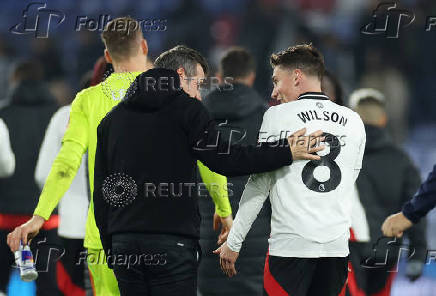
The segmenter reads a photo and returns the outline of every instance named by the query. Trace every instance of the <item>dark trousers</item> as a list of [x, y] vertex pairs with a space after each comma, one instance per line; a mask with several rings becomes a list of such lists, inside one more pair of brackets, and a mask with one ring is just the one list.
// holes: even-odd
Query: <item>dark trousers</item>
[[[56, 262], [62, 255], [63, 249], [59, 242], [57, 234], [57, 228], [49, 230], [41, 230], [37, 237], [32, 240], [30, 246], [34, 257], [36, 268], [38, 272], [38, 277], [36, 281], [37, 293], [38, 296], [46, 295], [51, 296], [60, 295], [57, 283]], [[11, 271], [15, 264], [14, 255], [10, 250], [7, 244], [7, 235], [12, 229], [0, 230], [0, 291], [5, 291], [9, 280]]]
[[347, 278], [348, 271], [347, 269], [348, 257], [305, 258], [285, 257], [267, 256], [265, 264], [264, 283], [264, 295], [271, 296], [337, 296], [345, 294], [345, 285]]
[[155, 296], [196, 296], [197, 290], [197, 271], [200, 253], [199, 254], [198, 240], [170, 235], [155, 235], [147, 234], [126, 233], [112, 235], [112, 256], [108, 257], [108, 261], [112, 262], [115, 275], [117, 279], [120, 292], [122, 296], [138, 295]]
[[85, 274], [86, 264], [81, 258], [86, 252], [83, 246], [83, 239], [72, 239], [60, 237], [61, 243], [65, 251], [64, 255], [62, 257], [57, 263], [57, 276], [59, 288], [63, 295], [68, 296], [85, 296]]
[[383, 295], [390, 295], [392, 284], [396, 274], [396, 269], [399, 253], [399, 249], [398, 245], [390, 244], [391, 238], [382, 238], [375, 245], [368, 243], [350, 242], [350, 273], [347, 288], [346, 296], [360, 296]]

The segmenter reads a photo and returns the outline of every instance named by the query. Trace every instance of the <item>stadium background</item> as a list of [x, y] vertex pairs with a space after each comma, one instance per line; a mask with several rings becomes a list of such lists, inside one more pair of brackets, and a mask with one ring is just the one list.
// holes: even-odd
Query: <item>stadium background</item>
[[[425, 31], [426, 17], [436, 14], [436, 2], [415, 0], [401, 1], [400, 7], [415, 15], [414, 23], [400, 30], [399, 38], [388, 38], [384, 35], [366, 35], [361, 33], [361, 28], [372, 21], [372, 14], [380, 1], [360, 0], [169, 0], [144, 1], [122, 0], [69, 0], [40, 2], [46, 3], [46, 8], [65, 14], [65, 20], [57, 26], [54, 18], [50, 25], [47, 38], [35, 38], [35, 34], [15, 34], [10, 28], [23, 21], [23, 11], [31, 1], [2, 0], [0, 13], [0, 106], [7, 102], [9, 92], [9, 77], [15, 63], [23, 59], [34, 58], [41, 62], [45, 71], [45, 80], [61, 106], [71, 102], [79, 86], [80, 77], [92, 68], [96, 59], [102, 55], [103, 47], [98, 31], [76, 30], [77, 18], [81, 16], [98, 20], [101, 15], [108, 15], [114, 18], [121, 15], [129, 15], [137, 19], [160, 20], [163, 27], [144, 33], [149, 45], [150, 56], [153, 60], [160, 52], [181, 43], [200, 50], [207, 58], [214, 69], [224, 50], [233, 45], [243, 45], [255, 55], [257, 62], [257, 76], [255, 88], [268, 101], [271, 91], [271, 69], [268, 63], [269, 54], [299, 42], [312, 42], [324, 54], [327, 67], [340, 81], [344, 88], [345, 102], [350, 91], [358, 87], [374, 87], [384, 92], [388, 100], [387, 107], [391, 119], [390, 128], [396, 142], [405, 147], [412, 156], [424, 179], [436, 161], [436, 67], [436, 28], [429, 32]], [[436, 284], [436, 264], [426, 265], [424, 276], [412, 285], [400, 274], [394, 285], [393, 295], [432, 295]], [[436, 212], [429, 215], [428, 237], [430, 250], [436, 248]], [[12, 289], [27, 289], [20, 282], [12, 280]], [[36, 12], [28, 11], [28, 16]]]

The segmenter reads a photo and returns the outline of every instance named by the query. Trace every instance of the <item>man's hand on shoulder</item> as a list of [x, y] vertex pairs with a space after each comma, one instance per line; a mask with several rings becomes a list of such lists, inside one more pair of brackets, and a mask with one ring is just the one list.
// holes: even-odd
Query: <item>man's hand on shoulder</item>
[[305, 136], [306, 128], [304, 128], [299, 130], [294, 133], [289, 137], [288, 136], [288, 141], [292, 155], [293, 160], [320, 160], [320, 156], [315, 153], [324, 149], [323, 145], [319, 146], [315, 146], [319, 143], [324, 140], [325, 137], [322, 137], [323, 131], [319, 130], [314, 132], [307, 136]]

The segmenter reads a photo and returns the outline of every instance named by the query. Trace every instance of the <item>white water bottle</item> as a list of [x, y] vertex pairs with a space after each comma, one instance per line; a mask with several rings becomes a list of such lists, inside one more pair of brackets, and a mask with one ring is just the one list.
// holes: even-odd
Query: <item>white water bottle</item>
[[38, 276], [38, 274], [35, 268], [33, 257], [33, 255], [28, 245], [24, 246], [20, 243], [20, 245], [19, 250], [15, 252], [15, 260], [16, 264], [20, 269], [20, 276], [22, 280], [27, 282], [34, 281]]

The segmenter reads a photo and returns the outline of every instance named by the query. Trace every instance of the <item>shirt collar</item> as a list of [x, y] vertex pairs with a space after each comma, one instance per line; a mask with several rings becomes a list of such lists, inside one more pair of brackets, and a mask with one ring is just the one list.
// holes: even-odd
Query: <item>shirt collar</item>
[[325, 100], [329, 100], [329, 97], [325, 94], [321, 92], [307, 92], [300, 95], [297, 100], [304, 99], [310, 99]]

